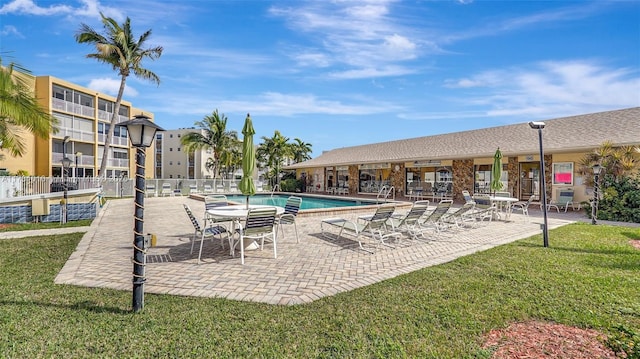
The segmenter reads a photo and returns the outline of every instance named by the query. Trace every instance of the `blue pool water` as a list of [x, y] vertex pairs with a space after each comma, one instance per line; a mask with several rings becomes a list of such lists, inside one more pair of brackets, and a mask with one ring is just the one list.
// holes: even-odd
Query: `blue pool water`
[[[329, 198], [322, 198], [299, 195], [297, 196], [302, 197], [301, 210], [310, 209], [344, 207], [370, 205], [377, 203], [373, 201], [351, 199]], [[249, 204], [270, 205], [284, 207], [289, 196], [290, 195], [284, 195], [259, 194], [249, 197]], [[246, 203], [246, 196], [242, 195], [226, 195], [229, 201], [241, 203]]]

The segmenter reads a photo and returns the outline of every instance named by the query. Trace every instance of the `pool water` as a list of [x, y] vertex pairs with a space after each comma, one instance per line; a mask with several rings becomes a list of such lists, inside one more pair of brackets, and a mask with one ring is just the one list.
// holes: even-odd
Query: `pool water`
[[[305, 196], [298, 196], [302, 198], [300, 210], [311, 209], [330, 208], [343, 207], [362, 206], [375, 204], [377, 202], [373, 201], [351, 199], [329, 198], [324, 198]], [[249, 197], [249, 204], [269, 205], [285, 207], [289, 195], [284, 195], [259, 194]], [[226, 195], [229, 201], [241, 203], [246, 203], [246, 196], [242, 195]]]

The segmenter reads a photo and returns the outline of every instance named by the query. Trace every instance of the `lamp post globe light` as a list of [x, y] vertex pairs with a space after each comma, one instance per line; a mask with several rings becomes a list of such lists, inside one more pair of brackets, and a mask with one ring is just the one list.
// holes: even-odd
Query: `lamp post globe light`
[[598, 192], [599, 188], [599, 176], [602, 170], [602, 166], [599, 164], [595, 164], [592, 168], [594, 176], [594, 196], [592, 202], [592, 225], [597, 225], [597, 216], [599, 196]]
[[144, 272], [145, 258], [144, 258], [146, 250], [143, 231], [145, 174], [145, 148], [150, 147], [157, 131], [165, 131], [151, 121], [149, 117], [142, 114], [134, 117], [134, 119], [120, 123], [117, 126], [126, 127], [131, 143], [136, 149], [136, 169], [135, 192], [134, 225], [133, 262], [133, 289], [132, 308], [135, 313], [144, 308], [144, 288], [145, 276]]
[[547, 214], [548, 210], [547, 205], [545, 167], [544, 158], [543, 143], [542, 130], [545, 126], [545, 122], [532, 121], [528, 123], [531, 128], [538, 130], [539, 144], [540, 167], [541, 187], [541, 198], [543, 213], [544, 222], [543, 225], [543, 243], [544, 247], [549, 247], [548, 238], [548, 216]]

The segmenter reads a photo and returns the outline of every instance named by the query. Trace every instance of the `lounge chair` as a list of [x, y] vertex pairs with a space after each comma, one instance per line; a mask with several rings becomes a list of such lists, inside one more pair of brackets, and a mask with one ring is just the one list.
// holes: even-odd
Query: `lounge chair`
[[173, 195], [172, 189], [170, 183], [164, 183], [162, 184], [162, 188], [161, 195], [164, 196], [169, 196]]
[[477, 222], [482, 222], [488, 219], [489, 223], [495, 218], [493, 217], [499, 216], [497, 208], [495, 204], [491, 201], [491, 197], [487, 194], [480, 194], [472, 197], [475, 203], [473, 215]]
[[207, 184], [204, 185], [203, 193], [206, 194], [210, 194], [214, 193], [214, 192], [211, 185]]
[[[321, 220], [321, 231], [324, 236], [330, 239], [334, 240], [342, 236], [342, 234], [347, 234], [353, 236], [358, 243], [361, 250], [371, 253], [375, 253], [373, 251], [365, 248], [362, 244], [362, 237], [365, 236], [373, 239], [384, 245], [392, 247], [385, 241], [391, 237], [398, 238], [402, 233], [394, 231], [387, 224], [387, 222], [395, 210], [395, 205], [391, 204], [384, 204], [379, 206], [373, 216], [368, 220], [363, 220], [364, 224], [340, 218], [330, 218]], [[339, 233], [335, 236], [328, 235], [328, 231], [325, 230], [325, 226], [330, 226], [339, 228]]]
[[466, 223], [475, 222], [474, 218], [473, 213], [476, 203], [472, 201], [466, 203], [461, 207], [451, 213], [447, 212], [442, 217], [442, 222], [446, 223], [456, 228], [463, 228]]
[[145, 197], [155, 197], [156, 195], [156, 188], [154, 184], [147, 184], [146, 186], [145, 193]]
[[198, 194], [199, 192], [198, 187], [197, 189], [197, 184], [189, 184], [189, 194]]
[[471, 196], [469, 191], [463, 189], [462, 194], [465, 201], [465, 203], [476, 203], [473, 200], [472, 196]]
[[453, 200], [443, 200], [439, 202], [434, 210], [428, 214], [425, 214], [421, 220], [419, 220], [419, 224], [422, 229], [431, 229], [438, 233], [446, 229], [448, 225], [442, 221], [442, 217], [447, 213], [453, 204]]
[[428, 208], [429, 200], [415, 201], [408, 213], [400, 217], [393, 216], [389, 218], [388, 222], [394, 230], [405, 234], [412, 239], [416, 239], [417, 241], [419, 235], [424, 236], [424, 230], [419, 223], [420, 218], [424, 215]]

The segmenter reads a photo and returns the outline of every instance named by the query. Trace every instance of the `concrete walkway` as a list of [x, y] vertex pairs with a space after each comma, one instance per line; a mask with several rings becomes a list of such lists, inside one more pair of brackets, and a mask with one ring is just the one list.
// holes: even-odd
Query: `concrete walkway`
[[[246, 253], [245, 266], [241, 265], [239, 258], [230, 256], [228, 246], [223, 249], [218, 240], [204, 242], [203, 262], [197, 265], [197, 251], [190, 255], [193, 228], [181, 204], [187, 203], [195, 213], [204, 213], [204, 203], [184, 196], [145, 199], [145, 232], [158, 234], [158, 246], [149, 249], [147, 259], [145, 292], [190, 296], [214, 297], [286, 305], [305, 303], [378, 282], [423, 268], [447, 262], [462, 256], [541, 233], [541, 218], [533, 216], [527, 224], [522, 216], [513, 214], [510, 222], [495, 221], [476, 228], [466, 229], [417, 242], [403, 241], [395, 249], [382, 247], [369, 254], [359, 249], [356, 241], [345, 238], [330, 240], [321, 235], [320, 224], [321, 216], [297, 217], [300, 243], [296, 243], [292, 226], [285, 226], [285, 235], [278, 238], [278, 258], [274, 260], [271, 245], [263, 251], [250, 251]], [[66, 233], [88, 230], [56, 278], [55, 283], [94, 287], [101, 287], [131, 291], [132, 285], [133, 199], [121, 199], [108, 202], [90, 227], [67, 228], [42, 232], [26, 231], [22, 235]], [[567, 214], [567, 218], [549, 218], [549, 228], [555, 228], [575, 221], [578, 214]], [[0, 238], [14, 238], [18, 235], [14, 232], [0, 234]]]

